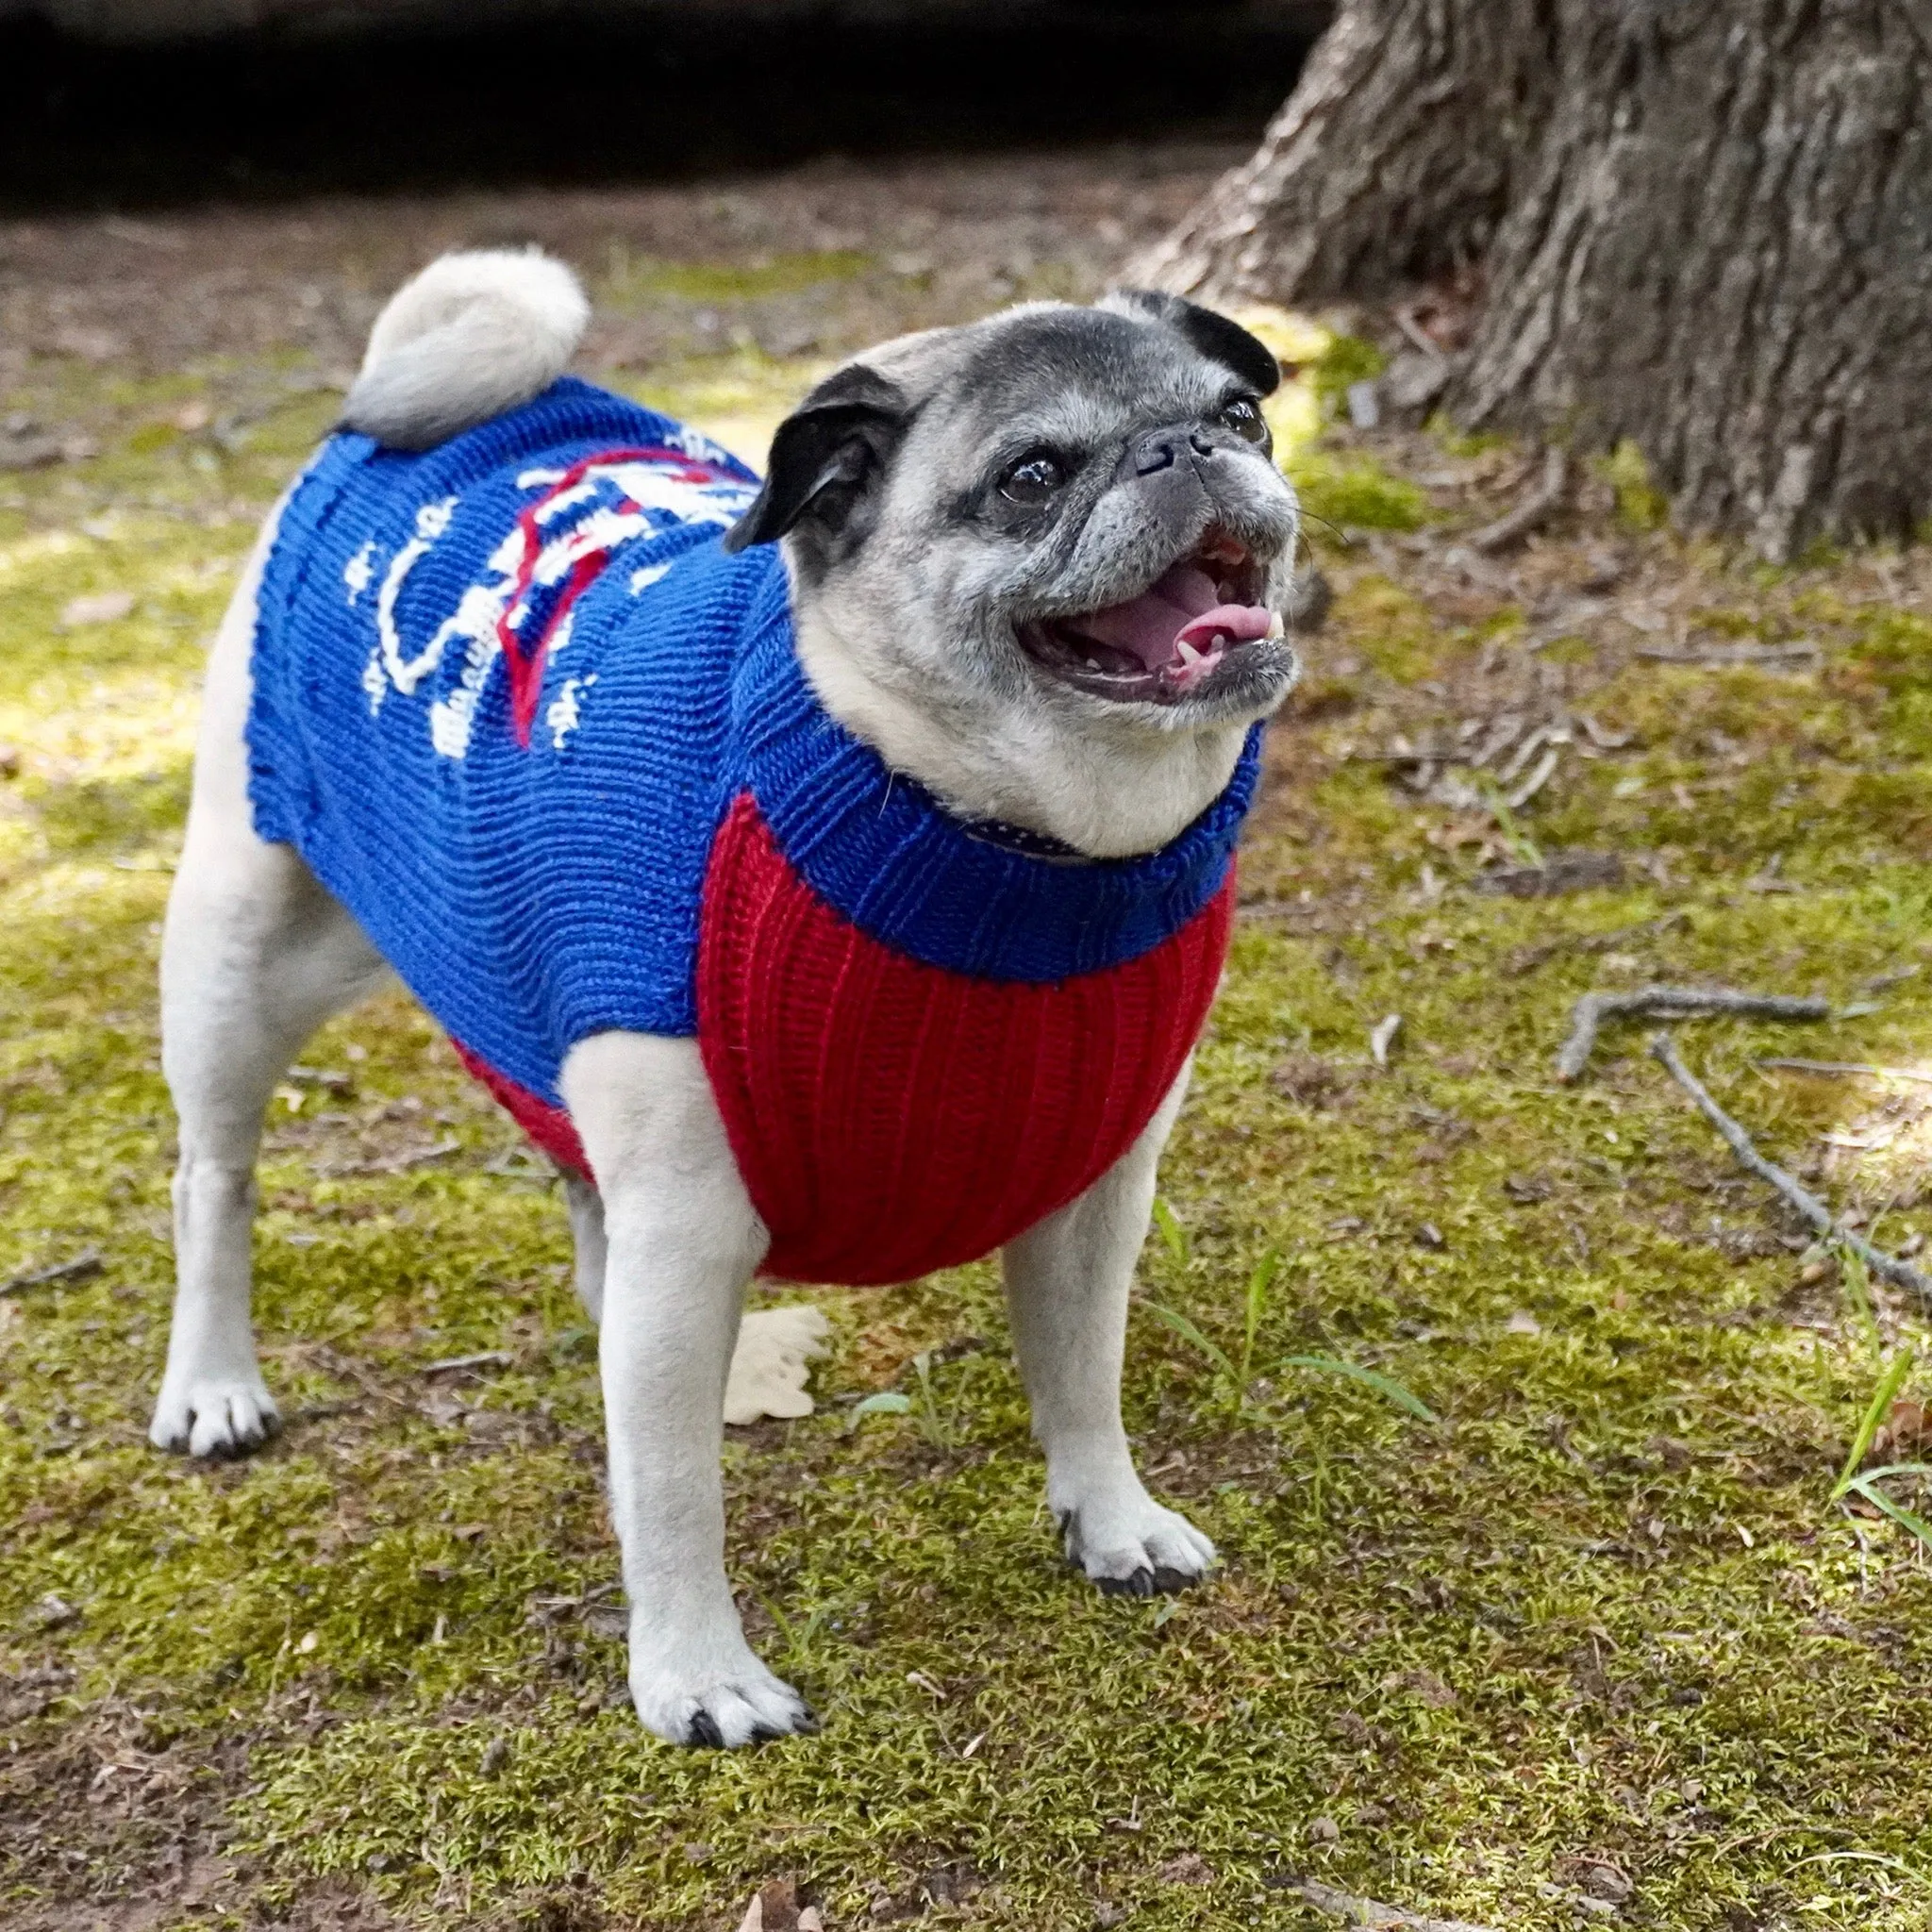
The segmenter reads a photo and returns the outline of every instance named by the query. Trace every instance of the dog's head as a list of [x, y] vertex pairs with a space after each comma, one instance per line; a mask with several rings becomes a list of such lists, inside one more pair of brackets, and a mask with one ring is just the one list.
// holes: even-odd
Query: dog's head
[[1058, 731], [1111, 739], [1238, 725], [1271, 713], [1293, 683], [1297, 662], [1281, 625], [1298, 525], [1294, 492], [1276, 468], [1260, 406], [1280, 374], [1263, 344], [1224, 317], [1171, 296], [1126, 291], [1089, 308], [1042, 304], [886, 343], [829, 375], [776, 432], [764, 490], [725, 541], [728, 548], [785, 539], [801, 633], [831, 637], [860, 675], [963, 734], [988, 734], [1049, 716]]

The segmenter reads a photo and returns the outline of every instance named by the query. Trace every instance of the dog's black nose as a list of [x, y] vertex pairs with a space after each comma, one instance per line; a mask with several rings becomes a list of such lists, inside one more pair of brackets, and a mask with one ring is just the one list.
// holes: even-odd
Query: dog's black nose
[[1160, 430], [1141, 439], [1133, 448], [1132, 463], [1135, 475], [1145, 475], [1172, 467], [1176, 459], [1177, 432], [1170, 430]]
[[1130, 444], [1122, 470], [1136, 476], [1147, 476], [1171, 468], [1188, 453], [1204, 459], [1217, 455], [1217, 446], [1198, 425], [1175, 423], [1144, 433]]

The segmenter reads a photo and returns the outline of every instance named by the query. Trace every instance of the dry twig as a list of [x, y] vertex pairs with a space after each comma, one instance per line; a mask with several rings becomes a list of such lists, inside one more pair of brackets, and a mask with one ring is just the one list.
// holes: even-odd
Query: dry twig
[[0, 1297], [13, 1296], [37, 1288], [88, 1279], [103, 1272], [104, 1262], [98, 1250], [89, 1249], [69, 1261], [17, 1274], [0, 1284]]
[[1789, 665], [1814, 661], [1823, 656], [1822, 647], [1814, 642], [1805, 641], [1771, 645], [1713, 645], [1699, 649], [1671, 646], [1639, 646], [1634, 655], [1641, 659], [1671, 664], [1721, 668], [1742, 665]]
[[1524, 976], [1564, 952], [1602, 953], [1674, 929], [1688, 922], [1688, 914], [1679, 908], [1652, 919], [1600, 933], [1558, 936], [1518, 950], [1507, 958], [1502, 969], [1511, 976]]
[[1668, 1035], [1660, 1031], [1650, 1039], [1650, 1052], [1687, 1092], [1731, 1149], [1742, 1166], [1771, 1185], [1804, 1216], [1821, 1237], [1841, 1244], [1860, 1257], [1871, 1273], [1932, 1302], [1932, 1281], [1907, 1262], [1875, 1248], [1836, 1219], [1823, 1202], [1809, 1192], [1796, 1178], [1760, 1155], [1744, 1128], [1720, 1108], [1711, 1095], [1683, 1063]]
[[1514, 508], [1465, 540], [1467, 547], [1479, 555], [1489, 556], [1504, 549], [1541, 527], [1561, 505], [1569, 480], [1568, 455], [1563, 449], [1554, 446], [1545, 451], [1541, 481], [1536, 491]]
[[513, 1358], [507, 1351], [491, 1350], [473, 1354], [443, 1358], [425, 1364], [418, 1373], [425, 1378], [451, 1373], [477, 1370], [488, 1367], [508, 1367]]
[[1588, 1062], [1604, 1021], [1630, 1017], [1671, 1019], [1730, 1014], [1787, 1021], [1819, 1021], [1829, 1017], [1829, 1002], [1820, 998], [1751, 993], [1728, 989], [1697, 989], [1655, 985], [1625, 993], [1586, 993], [1573, 1008], [1572, 1029], [1556, 1061], [1557, 1078], [1566, 1083], [1575, 1080]]
[[1823, 1075], [1842, 1076], [1867, 1076], [1932, 1084], [1932, 1073], [1874, 1064], [1828, 1061], [1791, 1058], [1767, 1058], [1755, 1062], [1759, 1068], [1790, 1071]]
[[1347, 1892], [1312, 1878], [1298, 1877], [1287, 1888], [1317, 1909], [1340, 1918], [1352, 1926], [1378, 1928], [1378, 1932], [1491, 1932], [1491, 1928], [1461, 1920], [1444, 1920], [1399, 1908]]

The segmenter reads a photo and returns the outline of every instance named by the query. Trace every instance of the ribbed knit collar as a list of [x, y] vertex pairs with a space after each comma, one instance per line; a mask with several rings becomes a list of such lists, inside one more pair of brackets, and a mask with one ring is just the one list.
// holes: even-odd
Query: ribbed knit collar
[[1045, 984], [1114, 966], [1150, 951], [1186, 924], [1222, 888], [1256, 788], [1264, 726], [1250, 730], [1229, 785], [1174, 841], [1146, 856], [1068, 864], [1064, 854], [1025, 848], [1036, 841], [960, 821], [839, 724], [821, 705], [797, 658], [784, 572], [774, 564], [749, 609], [735, 698], [736, 767], [788, 860], [821, 897], [866, 934], [932, 966], [995, 979]]

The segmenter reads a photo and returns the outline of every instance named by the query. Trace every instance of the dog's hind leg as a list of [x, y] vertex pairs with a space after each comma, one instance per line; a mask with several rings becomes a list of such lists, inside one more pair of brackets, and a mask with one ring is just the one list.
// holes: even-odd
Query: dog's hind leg
[[1047, 1465], [1047, 1501], [1064, 1534], [1067, 1557], [1104, 1591], [1141, 1595], [1180, 1589], [1198, 1579], [1216, 1558], [1212, 1542], [1182, 1517], [1151, 1499], [1135, 1471], [1121, 1415], [1120, 1391], [1129, 1291], [1152, 1209], [1158, 1158], [1186, 1091], [1185, 1070], [1133, 1148], [1079, 1198], [1004, 1249], [1005, 1285], [1021, 1368]]
[[584, 1175], [559, 1169], [574, 1241], [575, 1258], [575, 1283], [580, 1299], [593, 1325], [601, 1323], [608, 1248], [602, 1200], [594, 1184]]
[[166, 1368], [149, 1435], [155, 1445], [206, 1457], [241, 1454], [273, 1432], [278, 1418], [257, 1362], [250, 1315], [254, 1171], [264, 1113], [276, 1084], [313, 1028], [380, 981], [382, 963], [349, 916], [315, 881], [292, 849], [256, 837], [247, 795], [244, 733], [256, 591], [267, 532], [222, 625], [210, 659], [189, 826], [165, 925], [161, 967], [163, 1067], [179, 1120], [179, 1158], [174, 1186], [177, 1286]]

